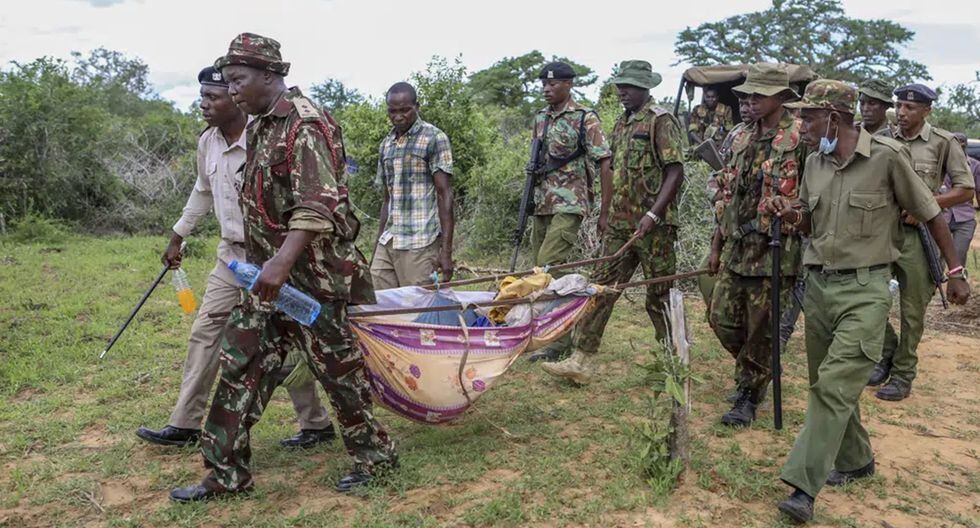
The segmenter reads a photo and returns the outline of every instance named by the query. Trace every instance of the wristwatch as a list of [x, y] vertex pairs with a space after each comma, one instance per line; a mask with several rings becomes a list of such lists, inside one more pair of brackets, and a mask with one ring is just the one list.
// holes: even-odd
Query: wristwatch
[[662, 223], [662, 219], [657, 215], [651, 211], [648, 211], [644, 214], [648, 217], [652, 219], [655, 225], [659, 225]]

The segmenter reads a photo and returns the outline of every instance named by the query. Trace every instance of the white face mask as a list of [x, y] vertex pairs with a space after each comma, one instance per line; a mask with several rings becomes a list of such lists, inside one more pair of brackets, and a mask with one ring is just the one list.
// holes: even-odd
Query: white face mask
[[829, 154], [833, 153], [836, 148], [838, 142], [839, 128], [835, 126], [835, 135], [832, 141], [828, 139], [827, 134], [829, 134], [829, 130], [831, 122], [828, 115], [828, 125], [824, 137], [821, 137], [818, 149], [820, 153], [829, 155]]

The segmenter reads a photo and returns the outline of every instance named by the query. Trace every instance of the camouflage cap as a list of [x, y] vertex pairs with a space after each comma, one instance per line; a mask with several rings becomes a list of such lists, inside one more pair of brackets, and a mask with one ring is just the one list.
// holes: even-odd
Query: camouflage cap
[[662, 80], [662, 76], [658, 73], [652, 71], [652, 66], [649, 62], [641, 60], [627, 60], [620, 63], [619, 72], [611, 81], [615, 85], [625, 84], [646, 89], [650, 89], [655, 87], [660, 84]]
[[827, 79], [818, 79], [807, 85], [805, 92], [801, 101], [783, 104], [786, 108], [805, 109], [822, 109], [854, 114], [858, 93], [856, 88], [842, 81]]
[[230, 43], [228, 53], [216, 60], [214, 67], [218, 69], [231, 65], [243, 65], [262, 70], [267, 70], [283, 76], [288, 74], [290, 63], [281, 61], [280, 44], [276, 40], [251, 33], [242, 33], [234, 38]]
[[880, 79], [869, 79], [859, 85], [859, 93], [871, 98], [884, 102], [890, 105], [892, 104], [892, 98], [893, 88], [887, 83]]
[[755, 94], [766, 96], [771, 96], [788, 91], [798, 98], [798, 94], [789, 86], [789, 75], [785, 68], [772, 64], [760, 63], [751, 65], [750, 64], [745, 82], [732, 88], [734, 92], [743, 94], [747, 96]]

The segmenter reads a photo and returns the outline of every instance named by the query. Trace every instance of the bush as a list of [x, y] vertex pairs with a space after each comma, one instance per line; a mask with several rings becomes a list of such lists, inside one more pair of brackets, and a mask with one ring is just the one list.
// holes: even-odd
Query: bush
[[18, 220], [5, 238], [9, 241], [24, 244], [58, 245], [64, 243], [69, 233], [69, 227], [62, 221], [29, 212]]

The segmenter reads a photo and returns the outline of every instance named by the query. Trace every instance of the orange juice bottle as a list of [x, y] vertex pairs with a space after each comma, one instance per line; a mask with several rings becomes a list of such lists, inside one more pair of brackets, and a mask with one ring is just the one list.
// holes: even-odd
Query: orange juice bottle
[[173, 272], [173, 284], [176, 290], [179, 303], [185, 313], [191, 314], [196, 310], [197, 306], [193, 292], [190, 288], [188, 278], [186, 273], [181, 267]]

